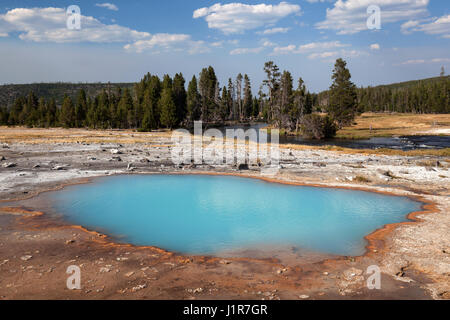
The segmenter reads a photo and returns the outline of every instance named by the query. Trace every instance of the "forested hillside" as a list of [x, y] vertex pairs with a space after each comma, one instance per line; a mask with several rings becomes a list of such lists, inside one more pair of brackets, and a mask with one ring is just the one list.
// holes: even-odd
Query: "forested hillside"
[[81, 89], [85, 91], [87, 95], [92, 98], [99, 94], [100, 94], [103, 89], [114, 91], [117, 87], [124, 88], [132, 88], [134, 84], [132, 83], [66, 83], [61, 82], [57, 83], [44, 83], [22, 84], [14, 84], [0, 85], [0, 107], [6, 107], [10, 108], [18, 97], [27, 95], [32, 91], [37, 97], [42, 97], [47, 100], [54, 98], [57, 105], [61, 105], [65, 95], [69, 96], [71, 99], [75, 99], [78, 93]]
[[[377, 86], [357, 89], [359, 108], [360, 112], [391, 112], [414, 113], [450, 113], [450, 76], [432, 78]], [[328, 102], [328, 90], [318, 94], [318, 108], [326, 109]]]

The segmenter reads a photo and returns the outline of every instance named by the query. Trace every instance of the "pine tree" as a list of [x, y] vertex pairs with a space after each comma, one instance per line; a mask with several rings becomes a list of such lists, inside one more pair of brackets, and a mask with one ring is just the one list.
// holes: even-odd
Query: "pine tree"
[[229, 118], [232, 120], [236, 120], [238, 117], [238, 113], [236, 109], [235, 96], [235, 88], [231, 78], [229, 78], [228, 81], [228, 99], [229, 106], [228, 104], [230, 114]]
[[356, 87], [351, 81], [351, 75], [347, 67], [347, 63], [343, 59], [339, 58], [336, 62], [332, 77], [333, 83], [330, 88], [330, 93], [329, 104], [327, 110], [332, 119], [334, 120], [340, 129], [344, 126], [351, 125], [355, 118], [358, 110]]
[[22, 109], [19, 115], [19, 123], [23, 125], [26, 125], [30, 127], [33, 126], [36, 120], [35, 118], [36, 116], [36, 112], [38, 105], [38, 99], [33, 92], [30, 91], [25, 101]]
[[58, 117], [57, 112], [57, 108], [56, 103], [54, 98], [51, 98], [47, 105], [46, 120], [46, 127], [52, 127], [56, 126], [56, 120]]
[[15, 101], [10, 112], [8, 119], [8, 124], [11, 125], [16, 125], [21, 124], [20, 121], [20, 114], [21, 114], [25, 104], [25, 99], [22, 95], [15, 100]]
[[173, 81], [171, 77], [167, 74], [165, 74], [163, 78], [162, 85], [162, 90], [166, 89], [168, 88], [173, 89]]
[[236, 79], [236, 83], [235, 87], [236, 93], [236, 100], [239, 117], [239, 120], [243, 121], [243, 117], [242, 98], [242, 81], [243, 77], [241, 73], [239, 73]]
[[199, 120], [201, 112], [200, 109], [200, 97], [197, 86], [197, 80], [195, 76], [196, 75], [194, 75], [188, 85], [187, 100], [187, 119], [188, 123], [191, 123], [196, 120]]
[[122, 93], [122, 94], [118, 107], [118, 116], [117, 116], [120, 128], [128, 128], [132, 125], [128, 122], [131, 120], [130, 117], [132, 118], [133, 105], [133, 101], [130, 93], [128, 89], [129, 88], [125, 88]]
[[39, 100], [38, 109], [36, 110], [37, 114], [36, 115], [37, 121], [36, 126], [37, 126], [42, 128], [46, 126], [46, 118], [47, 108], [47, 104], [44, 98], [42, 96]]
[[260, 109], [260, 105], [259, 100], [255, 97], [253, 98], [252, 107], [252, 111], [251, 116], [256, 119], [259, 117]]
[[77, 101], [75, 109], [75, 127], [82, 127], [84, 124], [85, 116], [86, 118], [87, 107], [86, 92], [82, 89], [80, 89], [78, 94]]
[[[94, 98], [96, 99], [91, 99], [89, 96], [87, 102], [88, 106], [88, 110], [86, 118], [86, 124], [91, 128], [92, 128], [96, 129], [98, 124], [97, 115], [97, 111], [98, 97]], [[119, 123], [118, 126], [119, 128]]]
[[178, 124], [182, 123], [186, 116], [187, 112], [187, 104], [186, 100], [187, 98], [187, 94], [185, 88], [185, 80], [182, 74], [183, 73], [177, 73], [174, 78], [173, 81], [173, 88], [174, 100], [176, 107], [177, 124]]
[[226, 120], [229, 115], [229, 96], [227, 88], [224, 86], [222, 89], [222, 96], [220, 100], [218, 114], [218, 116], [222, 122], [226, 121]]
[[172, 88], [168, 87], [163, 89], [159, 103], [161, 112], [161, 124], [167, 128], [172, 129], [176, 123], [177, 120], [176, 115], [176, 107], [173, 96]]
[[244, 76], [244, 87], [243, 108], [243, 112], [244, 118], [248, 118], [250, 117], [252, 113], [253, 101], [250, 79], [246, 73]]
[[269, 121], [275, 122], [278, 128], [281, 128], [281, 110], [278, 95], [279, 95], [280, 79], [281, 74], [277, 65], [273, 61], [269, 61], [265, 63], [264, 68], [267, 78], [262, 83], [267, 87], [269, 92], [268, 95], [268, 109], [269, 107], [268, 113]]
[[280, 88], [280, 113], [278, 116], [280, 122], [279, 127], [288, 128], [292, 126], [290, 117], [288, 116], [292, 113], [293, 105], [293, 79], [291, 73], [288, 71], [284, 71], [281, 77]]
[[62, 126], [66, 128], [70, 128], [74, 126], [75, 120], [75, 113], [74, 106], [72, 100], [69, 96], [65, 95], [61, 109], [61, 111], [59, 117], [59, 121]]
[[151, 77], [148, 81], [147, 86], [147, 90], [149, 90], [150, 95], [150, 99], [152, 106], [153, 110], [153, 114], [157, 127], [159, 127], [161, 122], [160, 121], [160, 114], [161, 112], [159, 108], [159, 102], [161, 95], [161, 86], [162, 88], [161, 82], [158, 76], [151, 76]]
[[110, 127], [110, 123], [109, 102], [109, 98], [108, 94], [106, 90], [102, 90], [101, 94], [98, 97], [97, 109], [96, 110], [97, 116], [98, 126], [104, 129]]
[[213, 67], [209, 66], [208, 68], [204, 68], [200, 74], [199, 83], [199, 90], [201, 98], [201, 120], [205, 122], [211, 121], [210, 120], [212, 113], [217, 107], [215, 102], [217, 82], [217, 78], [214, 71]]
[[143, 106], [144, 114], [141, 127], [142, 131], [150, 131], [157, 128], [157, 124], [154, 115], [154, 104], [152, 100], [150, 89], [147, 89], [144, 94]]
[[298, 133], [300, 124], [303, 119], [304, 115], [311, 113], [306, 107], [307, 103], [307, 98], [306, 87], [302, 78], [299, 78], [298, 82], [298, 86], [294, 94], [293, 106], [290, 113], [293, 126], [295, 123], [295, 128], [290, 127]]

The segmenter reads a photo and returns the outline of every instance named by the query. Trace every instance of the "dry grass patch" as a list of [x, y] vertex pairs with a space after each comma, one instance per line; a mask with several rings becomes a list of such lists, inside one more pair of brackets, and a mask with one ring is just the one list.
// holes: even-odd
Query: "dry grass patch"
[[450, 129], [450, 114], [410, 114], [394, 113], [390, 114], [380, 113], [364, 113], [355, 119], [356, 125], [339, 130], [337, 134], [337, 138], [357, 139], [365, 139], [373, 137], [383, 137], [409, 135], [426, 134], [433, 134], [432, 130], [439, 129]]
[[370, 183], [371, 181], [371, 180], [365, 177], [361, 176], [356, 176], [354, 179], [354, 181], [362, 183]]

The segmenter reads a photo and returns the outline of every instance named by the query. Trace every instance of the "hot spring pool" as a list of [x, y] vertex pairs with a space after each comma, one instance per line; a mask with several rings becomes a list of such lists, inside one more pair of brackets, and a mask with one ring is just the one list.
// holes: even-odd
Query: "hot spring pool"
[[125, 242], [140, 245], [156, 246], [167, 250], [190, 254], [216, 254], [221, 252], [268, 246], [293, 246], [317, 252], [342, 255], [359, 255], [364, 253], [366, 244], [365, 236], [386, 224], [405, 221], [408, 213], [419, 210], [422, 204], [405, 197], [399, 197], [361, 191], [286, 185], [261, 181], [256, 179], [227, 176], [189, 175], [132, 175], [100, 178], [89, 184], [71, 186], [49, 194], [53, 209], [68, 221], [95, 230], [100, 230]]

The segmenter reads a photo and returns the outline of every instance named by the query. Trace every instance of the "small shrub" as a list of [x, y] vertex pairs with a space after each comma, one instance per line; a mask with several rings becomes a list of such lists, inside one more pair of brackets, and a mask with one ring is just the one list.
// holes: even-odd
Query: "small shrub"
[[398, 179], [398, 177], [394, 175], [391, 171], [387, 170], [389, 171], [384, 172], [383, 175], [385, 175], [387, 177], [394, 179]]
[[302, 135], [307, 138], [321, 140], [319, 139], [333, 138], [336, 134], [337, 128], [333, 120], [328, 116], [324, 116], [316, 114], [309, 114], [304, 116], [302, 120], [301, 127]]
[[354, 181], [364, 183], [369, 183], [372, 181], [367, 178], [362, 176], [356, 176], [354, 180]]

